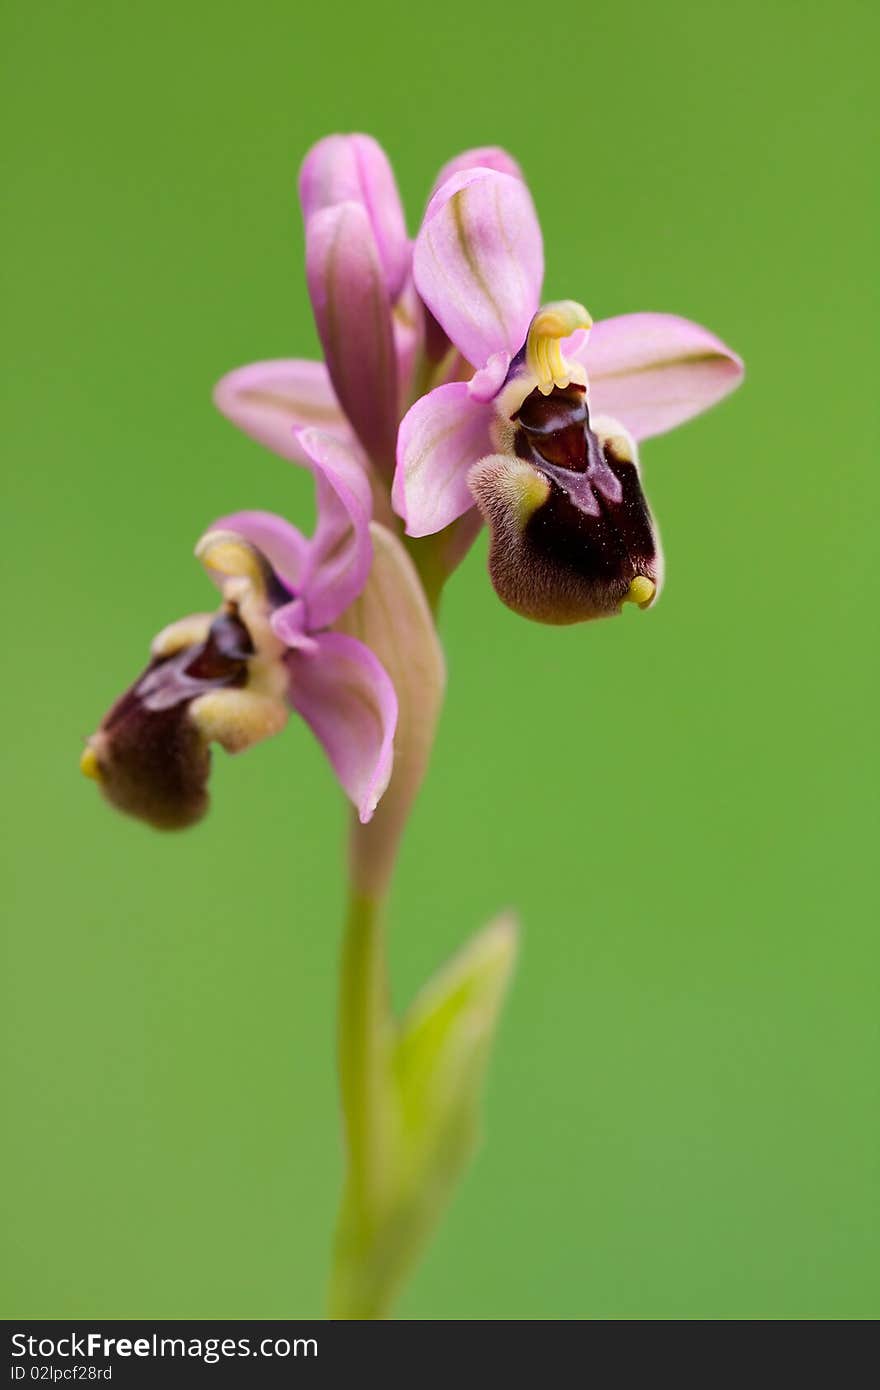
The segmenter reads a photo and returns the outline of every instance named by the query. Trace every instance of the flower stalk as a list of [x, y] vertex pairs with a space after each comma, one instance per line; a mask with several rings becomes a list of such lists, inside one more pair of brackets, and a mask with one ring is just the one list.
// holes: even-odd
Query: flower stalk
[[339, 997], [338, 1064], [349, 1183], [362, 1230], [367, 1234], [382, 1207], [383, 1193], [387, 1180], [390, 1121], [386, 1080], [392, 1035], [385, 939], [385, 904], [352, 890], [349, 898], [342, 943]]

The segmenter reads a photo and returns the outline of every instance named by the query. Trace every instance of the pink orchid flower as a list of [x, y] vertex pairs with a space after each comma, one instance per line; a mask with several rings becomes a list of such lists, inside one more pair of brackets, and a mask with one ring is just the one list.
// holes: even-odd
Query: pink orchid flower
[[267, 512], [243, 511], [221, 518], [202, 538], [195, 551], [222, 592], [220, 612], [192, 615], [162, 630], [152, 644], [150, 664], [135, 684], [116, 702], [88, 742], [81, 765], [115, 806], [160, 828], [180, 828], [199, 821], [207, 809], [211, 742], [235, 754], [282, 730], [292, 707], [305, 719], [321, 743], [342, 786], [356, 806], [362, 823], [369, 820], [390, 778], [398, 701], [391, 681], [377, 657], [359, 640], [332, 627], [363, 589], [372, 561], [369, 482], [351, 450], [326, 432], [310, 429], [298, 432], [296, 446], [315, 472], [319, 521], [309, 540], [291, 524]]
[[[299, 189], [305, 228], [307, 282], [326, 363], [297, 359], [272, 359], [229, 371], [215, 387], [215, 404], [232, 423], [278, 455], [296, 462], [307, 462], [297, 441], [297, 431], [314, 425], [346, 443], [365, 467], [390, 484], [395, 462], [398, 424], [414, 396], [414, 364], [427, 334], [433, 360], [449, 351], [449, 338], [425, 310], [415, 291], [412, 276], [412, 247], [396, 182], [388, 158], [375, 140], [364, 134], [326, 136], [309, 151], [300, 170]], [[517, 164], [503, 150], [486, 147], [465, 152], [442, 169], [434, 189], [459, 170], [485, 166], [520, 175]]]
[[530, 193], [515, 167], [455, 168], [431, 199], [414, 246], [414, 285], [431, 314], [473, 371], [469, 379], [444, 383], [415, 402], [399, 428], [393, 502], [410, 535], [418, 537], [441, 531], [477, 506], [490, 527], [490, 573], [501, 598], [519, 613], [547, 622], [572, 622], [619, 612], [625, 599], [647, 608], [655, 599], [662, 583], [662, 560], [655, 528], [642, 490], [636, 442], [671, 429], [717, 402], [741, 381], [742, 361], [707, 329], [670, 314], [634, 313], [593, 323], [584, 308], [571, 300], [539, 307], [544, 264], [542, 238]]

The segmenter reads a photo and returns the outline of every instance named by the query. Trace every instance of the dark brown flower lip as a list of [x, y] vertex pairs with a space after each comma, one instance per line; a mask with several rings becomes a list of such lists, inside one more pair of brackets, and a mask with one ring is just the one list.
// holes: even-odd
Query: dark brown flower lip
[[206, 812], [209, 800], [207, 786], [211, 763], [210, 749], [188, 715], [193, 701], [209, 691], [246, 685], [249, 660], [255, 653], [254, 642], [235, 604], [226, 604], [211, 623], [204, 639], [155, 657], [130, 688], [115, 702], [85, 749], [80, 763], [83, 772], [97, 781], [104, 796], [118, 809], [161, 829], [181, 829], [196, 823]]
[[[527, 521], [524, 530], [526, 540], [536, 545], [559, 570], [571, 572], [592, 583], [609, 585], [609, 597], [618, 602], [635, 576], [650, 573], [656, 554], [656, 542], [653, 522], [635, 464], [614, 458], [609, 449], [606, 465], [616, 484], [616, 495], [609, 496], [609, 489], [597, 487], [589, 476], [559, 477], [559, 469], [542, 469], [552, 485], [546, 500]], [[583, 505], [589, 487], [592, 506]]]
[[609, 433], [600, 421], [600, 436], [580, 422], [586, 469], [568, 469], [549, 462], [525, 429], [517, 430], [515, 455], [496, 454], [477, 465], [470, 475], [471, 487], [491, 531], [489, 564], [492, 581], [501, 599], [521, 615], [552, 624], [578, 622], [617, 614], [627, 600], [645, 608], [655, 600], [663, 568], [654, 523], [642, 489], [637, 463], [625, 436]]

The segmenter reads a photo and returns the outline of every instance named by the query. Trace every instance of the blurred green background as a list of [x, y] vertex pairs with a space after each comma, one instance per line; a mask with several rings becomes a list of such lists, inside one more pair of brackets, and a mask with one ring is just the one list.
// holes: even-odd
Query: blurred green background
[[366, 129], [386, 144], [414, 226], [438, 165], [470, 144], [503, 142], [525, 165], [546, 233], [547, 297], [577, 296], [596, 316], [637, 309], [673, 310], [707, 323], [745, 355], [748, 384], [714, 413], [643, 449], [646, 479], [668, 552], [668, 588], [654, 613], [559, 632], [520, 621], [494, 599], [479, 544], [448, 590], [442, 622], [452, 680], [434, 767], [410, 830], [393, 905], [392, 970], [398, 1005], [476, 927], [506, 904], [522, 912], [525, 948], [490, 1080], [486, 1145], [399, 1310], [407, 1318], [874, 1318], [880, 1310], [876, 1261], [878, 1127], [874, 791], [875, 683], [869, 671], [876, 565], [876, 217], [872, 171], [877, 9], [866, 2], [590, 3], [566, 12], [502, 0], [414, 11], [390, 0], [332, 8], [274, 1], [123, 4], [6, 1], [3, 22], [3, 369], [5, 628], [3, 837], [7, 939], [2, 1008], [9, 1078], [4, 1147], [5, 1317], [273, 1317], [320, 1314], [340, 1171], [333, 1056], [343, 803], [304, 725], [237, 761], [216, 757], [213, 815], [193, 833], [165, 838], [114, 816], [76, 770], [81, 740], [143, 664], [150, 636], [167, 621], [214, 601], [190, 550], [206, 523], [233, 507], [270, 507], [309, 522], [309, 479], [240, 436], [211, 409], [210, 386], [225, 369], [260, 357], [315, 354], [294, 177], [307, 146], [328, 130]]

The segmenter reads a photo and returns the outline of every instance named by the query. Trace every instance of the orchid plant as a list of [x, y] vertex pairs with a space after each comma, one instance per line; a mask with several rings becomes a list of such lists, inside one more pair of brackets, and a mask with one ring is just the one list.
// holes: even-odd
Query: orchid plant
[[716, 403], [740, 382], [743, 364], [707, 329], [670, 314], [636, 313], [596, 322], [574, 299], [542, 305], [543, 241], [529, 189], [516, 162], [500, 148], [472, 149], [440, 170], [414, 243], [410, 240], [394, 175], [382, 148], [367, 135], [333, 135], [317, 143], [303, 162], [299, 188], [305, 224], [306, 277], [325, 361], [273, 360], [234, 369], [216, 386], [215, 404], [232, 423], [277, 455], [312, 471], [318, 520], [310, 540], [280, 516], [246, 510], [214, 521], [195, 551], [220, 593], [219, 608], [174, 622], [154, 639], [148, 668], [108, 712], [82, 754], [81, 767], [114, 806], [161, 829], [185, 828], [205, 815], [212, 743], [234, 754], [282, 730], [293, 708], [312, 728], [353, 808], [348, 869], [350, 892], [342, 949], [338, 1046], [346, 1172], [333, 1258], [329, 1313], [336, 1318], [385, 1318], [475, 1148], [483, 1074], [516, 953], [516, 923], [508, 916], [490, 923], [430, 981], [400, 1020], [389, 1009], [385, 941], [386, 907], [401, 837], [428, 764], [444, 692], [444, 664], [436, 623], [441, 591], [485, 521], [489, 531], [489, 574], [501, 601], [527, 618], [558, 625], [618, 614], [625, 603], [651, 608], [663, 587], [663, 562], [656, 528], [643, 490], [638, 445]]

